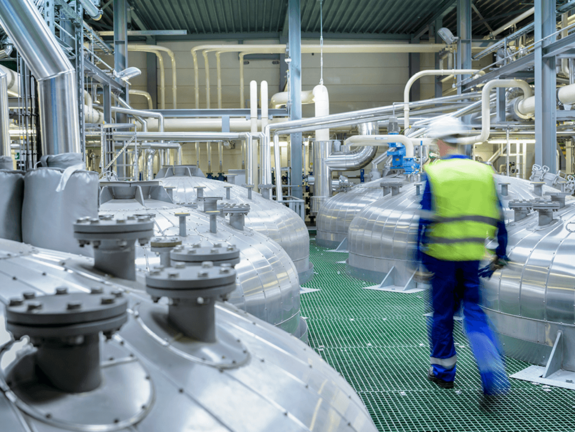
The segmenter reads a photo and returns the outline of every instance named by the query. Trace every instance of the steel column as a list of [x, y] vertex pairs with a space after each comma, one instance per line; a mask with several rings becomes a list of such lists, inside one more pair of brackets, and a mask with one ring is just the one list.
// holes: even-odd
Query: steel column
[[[442, 43], [442, 39], [438, 34], [438, 30], [442, 28], [443, 23], [443, 19], [441, 18], [436, 19], [433, 27], [434, 31], [435, 39], [435, 43]], [[443, 85], [441, 81], [441, 77], [434, 77], [435, 89], [434, 93], [436, 98], [442, 97], [443, 93]], [[440, 69], [440, 57], [439, 53], [435, 53], [435, 68], [436, 70]]]
[[[120, 72], [128, 67], [128, 53], [127, 46], [128, 42], [127, 29], [127, 25], [128, 9], [127, 0], [114, 0], [114, 15], [113, 19], [114, 31], [114, 69], [118, 72]], [[127, 85], [123, 99], [129, 103], [129, 89]], [[118, 119], [118, 122], [125, 122]]]
[[[548, 166], [553, 173], [557, 171], [556, 101], [556, 57], [544, 57], [544, 48], [555, 41], [557, 37], [553, 36], [540, 43], [536, 44], [534, 53], [535, 91], [535, 163]], [[555, 32], [556, 26], [556, 0], [535, 0], [535, 42], [540, 40]]]
[[[471, 0], [457, 0], [457, 35], [459, 38], [458, 42], [457, 65], [458, 69], [472, 69], [472, 17]], [[469, 77], [468, 75], [458, 75], [457, 80], [458, 84]], [[462, 87], [458, 86], [458, 94], [461, 94]]]
[[[408, 58], [409, 70], [409, 77], [411, 77], [415, 74], [420, 71], [420, 53], [410, 53]], [[417, 80], [412, 86], [410, 90], [410, 101], [417, 101], [421, 99], [421, 80]], [[421, 40], [417, 39], [411, 39], [410, 44], [419, 44]]]
[[[298, 120], [302, 118], [301, 88], [301, 9], [300, 0], [289, 0], [288, 5], [289, 27], [289, 56], [291, 61], [289, 65], [290, 93], [290, 120]], [[302, 198], [302, 148], [303, 142], [302, 137], [302, 133], [291, 134], [290, 156], [291, 162], [291, 183], [294, 187], [292, 189], [292, 195], [298, 198]]]

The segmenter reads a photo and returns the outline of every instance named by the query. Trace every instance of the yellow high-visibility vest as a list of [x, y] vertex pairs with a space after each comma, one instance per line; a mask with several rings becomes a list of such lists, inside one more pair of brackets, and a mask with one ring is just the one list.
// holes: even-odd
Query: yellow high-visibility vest
[[428, 245], [425, 253], [440, 260], [457, 261], [470, 261], [481, 260], [485, 253], [485, 239], [495, 237], [497, 224], [501, 217], [493, 174], [493, 170], [490, 166], [467, 159], [459, 158], [438, 161], [428, 166], [426, 170], [431, 185], [434, 212], [432, 219], [432, 223], [427, 232]]

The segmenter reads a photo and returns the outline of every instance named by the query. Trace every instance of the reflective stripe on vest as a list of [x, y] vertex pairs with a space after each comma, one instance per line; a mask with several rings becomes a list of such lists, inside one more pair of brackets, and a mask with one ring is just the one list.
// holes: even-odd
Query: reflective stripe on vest
[[491, 167], [468, 159], [456, 159], [442, 160], [427, 167], [427, 172], [431, 187], [433, 199], [434, 215], [429, 218], [432, 222], [427, 233], [427, 254], [441, 260], [458, 261], [472, 261], [482, 259], [485, 253], [485, 239], [495, 235], [497, 223], [500, 219], [500, 213], [498, 205], [495, 184]]

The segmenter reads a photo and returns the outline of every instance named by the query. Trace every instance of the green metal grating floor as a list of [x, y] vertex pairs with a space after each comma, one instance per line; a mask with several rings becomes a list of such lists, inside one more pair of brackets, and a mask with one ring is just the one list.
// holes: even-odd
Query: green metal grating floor
[[[458, 358], [458, 371], [455, 390], [442, 390], [426, 379], [429, 357], [429, 348], [424, 311], [424, 293], [404, 294], [361, 289], [369, 284], [345, 274], [345, 264], [336, 263], [347, 259], [347, 254], [327, 252], [328, 249], [319, 247], [311, 240], [311, 259], [317, 273], [305, 287], [321, 290], [302, 295], [302, 315], [307, 318], [310, 331], [310, 344], [324, 359], [344, 376], [363, 400], [379, 431], [392, 431], [575, 431], [575, 391], [552, 388], [512, 379], [512, 391], [506, 396], [487, 408], [480, 406], [481, 384], [467, 341], [459, 329], [456, 335]], [[507, 371], [510, 375], [527, 367], [526, 363], [507, 358]]]

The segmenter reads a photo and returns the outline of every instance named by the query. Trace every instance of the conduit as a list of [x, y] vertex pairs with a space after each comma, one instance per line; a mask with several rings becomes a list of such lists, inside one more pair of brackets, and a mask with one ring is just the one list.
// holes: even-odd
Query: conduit
[[427, 76], [457, 75], [471, 75], [475, 74], [484, 75], [484, 72], [476, 69], [453, 69], [449, 70], [427, 70], [421, 71], [413, 75], [408, 81], [404, 89], [404, 103], [403, 107], [404, 111], [404, 133], [406, 133], [409, 128], [409, 117], [410, 111], [409, 107], [410, 97], [410, 90], [413, 84], [422, 77]]
[[[252, 45], [219, 45], [200, 45], [192, 48], [191, 52], [194, 64], [195, 80], [195, 99], [196, 109], [199, 109], [199, 69], [197, 55], [197, 51], [216, 51], [217, 57], [223, 53], [240, 52], [240, 104], [241, 108], [245, 108], [244, 95], [243, 57], [247, 54], [262, 53], [285, 53], [286, 48], [286, 44]], [[365, 44], [351, 45], [340, 44], [323, 46], [323, 53], [434, 53], [439, 52], [446, 47], [441, 44]], [[301, 45], [301, 53], [311, 53], [320, 52], [320, 45]], [[209, 65], [206, 64], [206, 90], [209, 94]], [[218, 79], [218, 84], [222, 81]]]
[[165, 77], [164, 62], [161, 53], [164, 52], [168, 54], [171, 60], [172, 76], [173, 109], [177, 109], [177, 69], [175, 56], [172, 50], [162, 46], [154, 45], [128, 45], [128, 51], [150, 52], [156, 54], [160, 68], [160, 93], [161, 109], [165, 109]]
[[147, 101], [149, 111], [153, 109], [153, 101], [151, 95], [147, 92], [142, 90], [130, 89], [129, 92], [130, 95], [139, 96], [145, 97]]
[[0, 145], [0, 168], [12, 168], [10, 129], [9, 112], [8, 89], [8, 74], [0, 69]]
[[532, 96], [532, 90], [528, 83], [522, 80], [510, 79], [504, 79], [502, 80], [493, 80], [488, 82], [482, 89], [482, 129], [480, 134], [467, 137], [459, 138], [455, 141], [460, 145], [471, 145], [485, 142], [489, 138], [491, 122], [490, 115], [490, 91], [494, 88], [512, 88], [519, 87], [523, 92], [523, 100], [526, 100]]
[[55, 155], [63, 153], [80, 153], [81, 149], [79, 125], [78, 104], [74, 69], [55, 37], [46, 24], [36, 7], [28, 0], [2, 0], [0, 4], [0, 18], [3, 28], [12, 40], [34, 75], [38, 82], [39, 92], [39, 103], [42, 137], [42, 150], [44, 155]]
[[[248, 148], [247, 155], [248, 160], [246, 178], [250, 177], [252, 181], [247, 184], [253, 185], [255, 190], [257, 191], [257, 150], [255, 147], [255, 141], [251, 143], [252, 148]], [[250, 111], [251, 131], [252, 135], [258, 133], [257, 110], [257, 82], [253, 79], [250, 83]]]
[[[265, 140], [261, 139], [260, 142], [260, 162], [261, 178], [260, 183], [264, 185], [272, 185], [271, 168], [271, 151], [269, 140], [266, 144]], [[268, 86], [267, 81], [263, 80], [260, 85], [261, 115], [261, 127], [263, 132], [268, 123]]]

